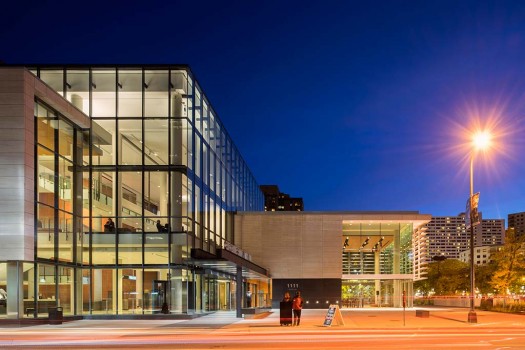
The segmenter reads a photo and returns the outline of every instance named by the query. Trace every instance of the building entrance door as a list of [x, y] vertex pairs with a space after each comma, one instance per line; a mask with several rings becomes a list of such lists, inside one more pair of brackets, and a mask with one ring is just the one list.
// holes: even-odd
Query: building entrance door
[[164, 280], [154, 280], [152, 288], [152, 309], [153, 313], [165, 313], [165, 314], [169, 313], [169, 307], [168, 305], [169, 295], [168, 281]]

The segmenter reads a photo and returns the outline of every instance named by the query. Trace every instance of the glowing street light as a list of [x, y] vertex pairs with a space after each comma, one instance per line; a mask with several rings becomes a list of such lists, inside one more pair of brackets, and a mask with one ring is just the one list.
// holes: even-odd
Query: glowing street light
[[475, 283], [474, 260], [474, 226], [476, 220], [477, 222], [478, 214], [474, 215], [475, 210], [477, 211], [477, 198], [474, 200], [474, 187], [473, 183], [474, 163], [474, 157], [476, 152], [485, 150], [491, 146], [492, 136], [488, 131], [481, 131], [476, 133], [472, 137], [472, 149], [470, 153], [470, 192], [469, 203], [470, 207], [469, 210], [470, 232], [470, 308], [468, 316], [468, 323], [477, 323], [477, 315], [475, 311]]
[[477, 133], [473, 135], [473, 140], [472, 138], [474, 148], [478, 150], [483, 150], [488, 148], [491, 144], [492, 140], [492, 135], [488, 132], [485, 131], [481, 132], [477, 132]]

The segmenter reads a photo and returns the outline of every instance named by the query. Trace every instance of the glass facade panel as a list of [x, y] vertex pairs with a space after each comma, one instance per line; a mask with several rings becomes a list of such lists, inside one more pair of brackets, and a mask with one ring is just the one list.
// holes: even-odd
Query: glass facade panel
[[54, 248], [55, 246], [55, 236], [54, 234], [55, 230], [54, 211], [53, 207], [43, 204], [39, 203], [37, 207], [38, 212], [37, 215], [37, 257], [40, 258], [53, 260], [55, 256]]
[[168, 88], [169, 90], [169, 79], [167, 70], [156, 70], [152, 71], [148, 70], [145, 73], [145, 79], [144, 83], [145, 91], [145, 97], [144, 101], [145, 109], [145, 117], [168, 117], [169, 96]]
[[141, 313], [141, 307], [142, 295], [141, 291], [142, 271], [141, 269], [123, 269], [119, 271], [119, 281], [121, 281], [120, 287], [119, 304], [118, 310], [119, 314], [130, 314]]
[[[152, 172], [144, 172], [144, 216], [151, 216], [155, 215], [167, 217], [168, 213], [167, 209], [168, 207], [168, 172], [156, 171]], [[167, 222], [167, 218], [163, 220], [163, 225]]]
[[116, 164], [116, 152], [115, 148], [116, 142], [116, 125], [115, 120], [98, 120], [92, 123], [92, 155], [91, 164], [95, 166], [100, 165], [107, 165]]
[[142, 109], [143, 105], [142, 93], [143, 91], [143, 78], [141, 70], [119, 70], [118, 75], [118, 117], [142, 117], [143, 113]]
[[144, 305], [143, 309], [145, 314], [155, 314], [162, 313], [163, 308], [167, 308], [168, 306], [170, 296], [168, 283], [169, 277], [169, 269], [145, 269], [143, 277], [144, 299], [143, 303]]
[[145, 241], [144, 264], [151, 265], [167, 265], [169, 261], [169, 254], [168, 250], [169, 246], [168, 241], [168, 233], [151, 233], [145, 235]]
[[89, 99], [89, 69], [84, 69], [82, 70], [67, 70], [66, 75], [66, 97], [70, 103], [86, 114], [89, 114], [90, 110]]
[[116, 79], [116, 69], [106, 69], [102, 70], [92, 70], [92, 108], [91, 115], [93, 118], [104, 117], [115, 117], [116, 113], [116, 86], [117, 88]]
[[92, 218], [91, 223], [93, 232], [99, 233], [104, 231], [104, 225], [107, 217], [112, 217], [116, 214], [114, 208], [115, 202], [113, 199], [116, 189], [114, 186], [114, 180], [116, 177], [116, 173], [107, 171], [93, 171], [91, 179], [92, 183], [91, 190], [92, 188]]
[[60, 305], [62, 307], [64, 315], [70, 315], [74, 313], [74, 302], [76, 299], [74, 294], [75, 290], [74, 269], [66, 267], [58, 267], [58, 296], [57, 305]]
[[51, 151], [55, 151], [55, 131], [58, 124], [56, 115], [55, 115], [45, 107], [40, 104], [36, 104], [36, 126], [38, 138], [37, 140], [38, 144], [39, 144]]
[[101, 314], [108, 315], [115, 314], [117, 298], [115, 293], [117, 282], [117, 275], [116, 270], [108, 269], [93, 269], [91, 275], [91, 279], [84, 282], [91, 282], [90, 286], [84, 286], [84, 290], [88, 289], [90, 297], [88, 301], [91, 306], [91, 314]]
[[168, 144], [169, 146], [168, 137], [168, 119], [146, 119], [144, 123], [145, 145], [144, 144], [145, 160], [145, 165], [167, 165], [169, 160], [168, 157]]
[[[57, 283], [55, 266], [47, 264], [37, 264], [37, 299], [35, 297], [33, 288], [28, 288], [27, 293], [27, 298], [24, 298], [24, 309], [27, 310], [35, 305], [35, 298], [38, 305], [35, 308], [37, 315], [42, 316], [47, 315], [49, 307], [53, 307], [57, 306], [57, 291], [58, 285]], [[34, 267], [30, 270], [28, 270], [28, 276], [34, 276]], [[35, 280], [32, 278], [28, 278], [28, 280]]]
[[73, 218], [72, 214], [59, 209], [58, 214], [59, 221], [58, 234], [59, 260], [62, 262], [73, 262], [73, 251], [74, 241], [75, 237], [73, 233]]
[[[143, 260], [142, 257], [142, 234], [128, 231], [119, 228], [118, 239], [118, 265], [129, 265], [136, 264], [141, 265]], [[124, 222], [129, 220], [123, 219]]]
[[70, 161], [59, 156], [58, 161], [58, 178], [59, 208], [66, 211], [71, 212], [73, 211], [73, 201], [72, 196], [74, 183], [73, 170], [73, 163]]
[[[119, 135], [119, 146], [120, 144], [119, 156], [120, 164], [127, 165], [142, 165], [143, 148], [142, 121], [140, 120], [125, 120], [121, 119], [118, 121]], [[150, 157], [150, 155], [146, 152], [146, 156]]]
[[93, 232], [91, 235], [91, 251], [92, 259], [91, 261], [92, 265], [113, 265], [117, 263], [116, 252], [116, 232]]
[[55, 171], [55, 158], [53, 152], [46, 149], [41, 146], [37, 146], [37, 156], [38, 186], [37, 185], [38, 196], [37, 197], [39, 202], [46, 204], [50, 206], [54, 206], [55, 200], [55, 179], [54, 175]]
[[64, 88], [64, 69], [41, 69], [39, 75], [40, 79], [43, 81], [59, 94], [63, 96]]

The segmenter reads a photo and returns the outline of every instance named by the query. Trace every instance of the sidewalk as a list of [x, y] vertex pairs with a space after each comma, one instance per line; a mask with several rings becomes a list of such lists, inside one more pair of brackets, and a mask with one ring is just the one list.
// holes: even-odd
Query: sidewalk
[[[525, 329], [525, 315], [509, 314], [477, 310], [478, 323], [472, 325], [467, 322], [468, 308], [461, 308], [417, 307], [404, 310], [396, 308], [381, 308], [343, 309], [342, 314], [344, 325], [323, 326], [327, 310], [323, 309], [303, 309], [300, 327], [280, 326], [279, 317], [279, 310], [274, 309], [265, 316], [257, 318], [236, 318], [236, 311], [220, 311], [204, 316], [191, 319], [180, 320], [174, 319], [149, 319], [134, 320], [112, 319], [97, 320], [89, 319], [67, 322], [60, 325], [50, 325], [46, 324], [30, 326], [31, 329], [105, 329], [137, 329], [166, 328], [175, 330], [195, 332], [220, 330], [240, 333], [269, 332], [322, 332], [327, 329], [346, 331], [384, 329], [456, 329], [470, 327], [476, 327], [492, 329], [501, 328], [518, 328]], [[429, 318], [416, 317], [416, 310], [429, 310]]]
[[[476, 310], [478, 323], [472, 324], [467, 322], [468, 308], [459, 308], [419, 307], [417, 308], [408, 308], [404, 311], [398, 308], [342, 309], [344, 325], [331, 325], [331, 329], [349, 330], [354, 329], [390, 329], [403, 328], [418, 329], [441, 328], [487, 327], [492, 329], [501, 327], [509, 328], [525, 328], [525, 315], [510, 314]], [[242, 327], [274, 327], [298, 329], [315, 329], [324, 328], [323, 323], [327, 310], [314, 309], [305, 309], [303, 313], [300, 327], [288, 327], [279, 325], [279, 310], [273, 310], [267, 317], [259, 319], [250, 319], [234, 322], [227, 327], [231, 328]], [[416, 317], [416, 310], [429, 310], [429, 318]], [[212, 318], [215, 316], [211, 315], [205, 318]]]

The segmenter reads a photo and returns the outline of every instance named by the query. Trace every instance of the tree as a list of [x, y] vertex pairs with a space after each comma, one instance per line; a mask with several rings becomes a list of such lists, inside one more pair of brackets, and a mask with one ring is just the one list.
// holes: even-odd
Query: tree
[[448, 259], [440, 261], [440, 260], [427, 264], [427, 279], [415, 282], [415, 288], [421, 291], [423, 294], [427, 295], [433, 290], [436, 295], [445, 295], [456, 294], [465, 290], [468, 290], [469, 284], [469, 265], [456, 259]]
[[491, 255], [491, 259], [495, 263], [496, 267], [491, 284], [495, 290], [506, 295], [509, 292], [518, 292], [521, 285], [521, 278], [525, 271], [525, 256], [522, 248], [525, 241], [525, 236], [519, 237], [515, 234], [513, 230], [508, 230], [504, 246], [497, 252]]
[[490, 293], [494, 293], [494, 288], [492, 285], [492, 279], [497, 267], [495, 263], [491, 263], [479, 266], [475, 266], [475, 282], [476, 286], [480, 293], [485, 295]]

